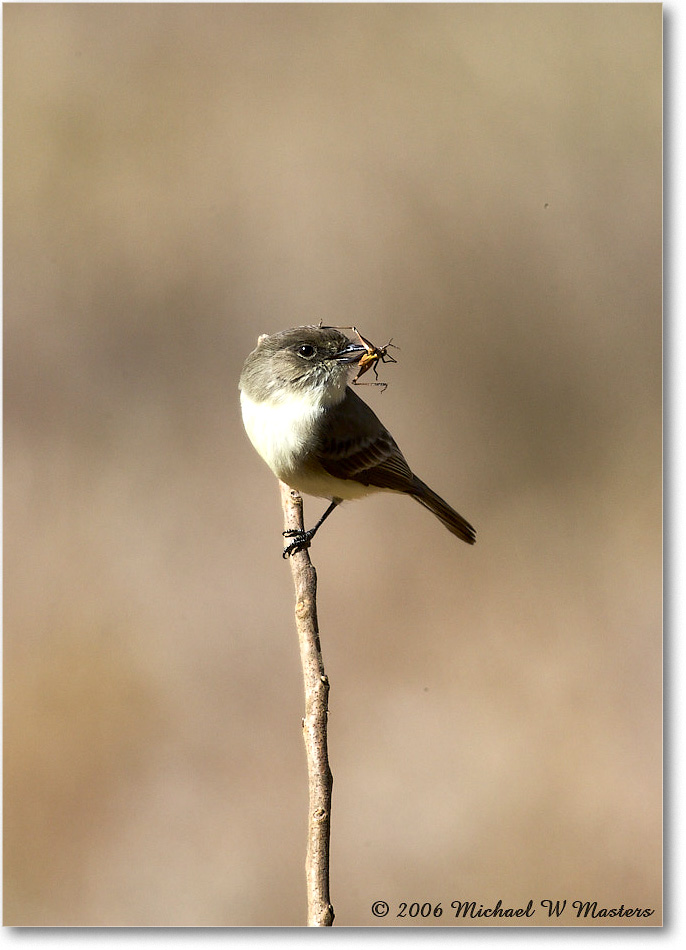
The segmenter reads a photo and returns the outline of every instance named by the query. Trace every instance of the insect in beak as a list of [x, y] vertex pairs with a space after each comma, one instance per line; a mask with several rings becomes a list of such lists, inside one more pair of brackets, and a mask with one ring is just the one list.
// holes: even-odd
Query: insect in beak
[[358, 385], [373, 385], [382, 387], [382, 393], [386, 389], [388, 384], [378, 379], [377, 365], [379, 362], [385, 363], [390, 362], [395, 363], [398, 361], [388, 353], [388, 347], [393, 346], [391, 339], [384, 345], [380, 347], [376, 347], [372, 343], [362, 336], [356, 328], [352, 327], [353, 331], [357, 334], [360, 340], [365, 345], [365, 351], [359, 361], [358, 366], [358, 371], [352, 382], [357, 385], [359, 380], [370, 368], [374, 371], [376, 382], [370, 383], [361, 383]]
[[[382, 391], [386, 390], [388, 383], [378, 380], [377, 363], [397, 363], [397, 360], [388, 353], [388, 347], [398, 348], [393, 345], [391, 339], [383, 347], [376, 347], [370, 341], [363, 337], [355, 326], [348, 327], [326, 327], [330, 329], [351, 330], [358, 336], [359, 343], [351, 342], [334, 356], [334, 359], [349, 363], [357, 363], [359, 370], [351, 382], [355, 385], [372, 385], [382, 387]], [[377, 381], [372, 383], [358, 383], [358, 379], [370, 369], [373, 369]], [[322, 327], [321, 321], [318, 326]]]

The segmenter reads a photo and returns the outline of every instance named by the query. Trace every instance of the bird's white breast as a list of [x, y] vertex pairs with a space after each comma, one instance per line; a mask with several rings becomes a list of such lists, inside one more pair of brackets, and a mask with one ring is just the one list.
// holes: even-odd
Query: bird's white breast
[[299, 491], [319, 497], [328, 498], [351, 499], [364, 497], [377, 489], [352, 480], [335, 478], [327, 474], [309, 455], [315, 429], [325, 409], [321, 404], [306, 398], [294, 396], [277, 402], [255, 402], [241, 390], [241, 402], [244, 427], [255, 449], [279, 479]]
[[292, 473], [298, 469], [307, 453], [307, 447], [311, 442], [312, 434], [323, 411], [321, 406], [306, 398], [293, 396], [278, 402], [256, 402], [241, 391], [241, 403], [244, 426], [252, 444], [277, 477], [287, 482]]

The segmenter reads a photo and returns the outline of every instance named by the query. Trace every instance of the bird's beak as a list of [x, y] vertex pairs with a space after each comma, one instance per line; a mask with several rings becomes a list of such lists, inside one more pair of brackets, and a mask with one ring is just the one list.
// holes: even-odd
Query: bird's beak
[[332, 359], [345, 363], [353, 363], [358, 362], [363, 354], [367, 352], [367, 347], [358, 343], [350, 342], [350, 343], [334, 355]]

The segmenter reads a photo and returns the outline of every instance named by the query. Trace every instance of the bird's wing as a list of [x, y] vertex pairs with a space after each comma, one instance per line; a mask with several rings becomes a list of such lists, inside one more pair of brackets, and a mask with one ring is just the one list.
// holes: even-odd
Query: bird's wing
[[411, 491], [415, 478], [393, 438], [368, 405], [348, 387], [343, 401], [327, 410], [321, 423], [316, 454], [317, 460], [328, 473], [336, 478], [353, 480], [365, 485], [405, 492]]

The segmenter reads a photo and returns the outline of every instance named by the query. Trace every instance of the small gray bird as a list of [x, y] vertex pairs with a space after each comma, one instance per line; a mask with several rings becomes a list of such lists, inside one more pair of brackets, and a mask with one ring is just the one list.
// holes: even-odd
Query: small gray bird
[[331, 500], [330, 506], [312, 529], [302, 532], [283, 532], [292, 539], [283, 552], [284, 558], [308, 546], [319, 527], [340, 502], [363, 497], [381, 490], [408, 494], [429, 510], [455, 535], [471, 545], [476, 541], [475, 529], [458, 513], [412, 472], [395, 441], [368, 405], [348, 386], [351, 371], [370, 350], [362, 342], [353, 342], [336, 328], [305, 326], [259, 337], [257, 346], [245, 361], [239, 384], [244, 425], [251, 442], [277, 478], [298, 491]]

